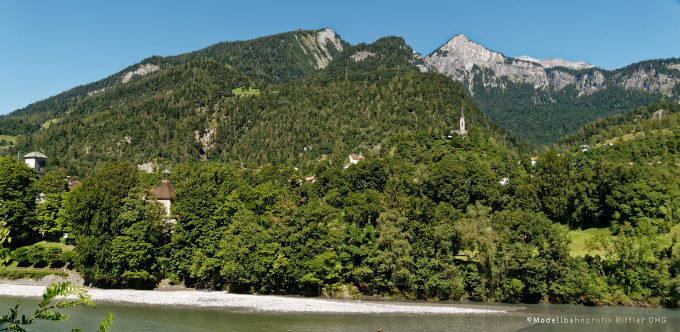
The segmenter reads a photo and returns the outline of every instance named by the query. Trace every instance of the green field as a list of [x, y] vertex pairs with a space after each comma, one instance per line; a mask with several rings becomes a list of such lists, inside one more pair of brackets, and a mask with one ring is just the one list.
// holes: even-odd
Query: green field
[[[608, 228], [592, 228], [584, 230], [573, 230], [568, 233], [572, 241], [569, 246], [571, 257], [581, 256], [585, 256], [585, 254], [595, 255], [596, 254], [601, 254], [601, 251], [590, 251], [586, 250], [585, 243], [586, 240], [597, 235], [610, 235], [611, 233]], [[663, 245], [670, 245], [675, 236], [680, 241], [680, 224], [673, 226], [670, 232], [657, 236]]]
[[615, 137], [611, 139], [605, 141], [606, 144], [613, 143], [611, 144], [615, 144], [617, 142], [623, 141], [623, 142], [632, 140], [636, 139], [635, 135], [640, 133], [636, 133], [634, 134], [630, 133], [619, 137]]
[[232, 94], [236, 95], [245, 96], [249, 96], [261, 94], [259, 89], [254, 89], [250, 87], [246, 90], [244, 85], [244, 87], [240, 87], [232, 90]]
[[659, 236], [659, 238], [664, 245], [670, 245], [674, 237], [677, 237], [677, 240], [680, 240], [680, 224], [679, 224], [677, 225], [676, 225], [672, 228], [671, 229], [669, 233], [662, 235]]
[[602, 253], [598, 251], [590, 251], [586, 250], [585, 241], [589, 238], [593, 237], [597, 235], [606, 235], [611, 234], [609, 228], [591, 228], [584, 230], [575, 230], [569, 231], [568, 235], [570, 236], [571, 240], [569, 247], [570, 251], [570, 255], [573, 257], [578, 256], [584, 256], [587, 254], [594, 255]]
[[[643, 137], [645, 137], [645, 132], [635, 132], [637, 133], [632, 133], [624, 134], [623, 136], [615, 137], [611, 139], [605, 141], [605, 143], [611, 143], [615, 144], [617, 142], [624, 142], [637, 139]], [[669, 135], [674, 134], [672, 130], [665, 129], [661, 129], [661, 134], [665, 135]], [[653, 130], [649, 133], [652, 134], [657, 134], [660, 132], [657, 130]]]
[[58, 118], [56, 118], [47, 121], [41, 125], [41, 129], [48, 129], [52, 123], [56, 124], [60, 122], [61, 122], [62, 119]]
[[18, 136], [0, 135], [0, 142], [3, 140], [7, 141], [6, 142], [4, 145], [0, 144], [0, 149], [5, 149], [9, 148], [10, 145], [10, 142], [12, 142], [11, 144], [14, 145], [16, 144], [16, 139], [17, 141]]

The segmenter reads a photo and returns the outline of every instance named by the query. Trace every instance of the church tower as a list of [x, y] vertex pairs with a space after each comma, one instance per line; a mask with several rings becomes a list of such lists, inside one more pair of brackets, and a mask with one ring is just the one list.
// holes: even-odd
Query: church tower
[[461, 111], [461, 115], [459, 125], [459, 134], [462, 135], [467, 134], [466, 126], [465, 122], [464, 113], [464, 107], [462, 107]]

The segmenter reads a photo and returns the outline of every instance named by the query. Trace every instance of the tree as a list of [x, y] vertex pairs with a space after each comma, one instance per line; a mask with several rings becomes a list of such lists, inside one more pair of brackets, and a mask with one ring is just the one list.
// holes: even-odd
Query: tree
[[411, 253], [412, 246], [409, 242], [411, 235], [400, 228], [408, 222], [407, 218], [401, 216], [398, 212], [392, 211], [388, 211], [381, 214], [377, 222], [379, 235], [377, 241], [378, 252], [376, 257], [374, 258], [375, 270], [378, 276], [377, 284], [386, 286], [388, 290], [407, 289], [411, 286], [413, 277], [410, 270], [414, 262]]
[[158, 261], [160, 250], [168, 241], [168, 225], [161, 218], [164, 213], [163, 207], [154, 201], [144, 198], [149, 194], [142, 188], [136, 187], [137, 175], [133, 166], [125, 163], [113, 163], [105, 166], [95, 177], [86, 179], [66, 197], [64, 216], [72, 230], [77, 252], [76, 264], [85, 276], [108, 283], [120, 283], [131, 285], [155, 280], [153, 273], [159, 270]]
[[546, 153], [539, 159], [537, 167], [536, 180], [538, 195], [540, 201], [544, 212], [553, 221], [565, 222], [567, 215], [566, 213], [569, 202], [569, 196], [571, 185], [571, 176], [569, 170], [569, 162], [567, 158], [563, 156], [558, 156], [556, 151], [552, 150]]
[[51, 171], [46, 173], [44, 177], [40, 178], [36, 183], [36, 187], [41, 192], [41, 198], [35, 209], [36, 219], [36, 223], [33, 228], [40, 233], [42, 237], [54, 240], [65, 231], [64, 226], [64, 222], [59, 215], [62, 208], [62, 203], [64, 196], [67, 192], [68, 183], [64, 174], [57, 171]]
[[38, 235], [35, 229], [35, 216], [34, 212], [38, 193], [35, 182], [38, 178], [34, 171], [22, 163], [18, 163], [13, 157], [2, 157], [0, 160], [0, 218], [3, 218], [9, 231], [13, 233], [14, 243], [19, 246], [29, 244], [38, 240]]

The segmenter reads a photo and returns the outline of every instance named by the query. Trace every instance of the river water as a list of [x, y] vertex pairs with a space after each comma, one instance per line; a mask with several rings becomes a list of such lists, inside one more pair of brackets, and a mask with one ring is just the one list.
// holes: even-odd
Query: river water
[[[593, 307], [562, 305], [500, 305], [463, 302], [466, 307], [503, 310], [507, 313], [444, 315], [401, 314], [314, 314], [268, 313], [245, 309], [203, 308], [172, 306], [138, 305], [100, 302], [95, 309], [88, 307], [76, 307], [62, 312], [72, 315], [66, 322], [41, 322], [29, 327], [27, 331], [69, 331], [73, 328], [81, 328], [85, 331], [96, 331], [101, 320], [110, 312], [116, 316], [110, 331], [160, 331], [164, 332], [181, 331], [367, 331], [456, 331], [668, 331], [680, 331], [680, 310], [625, 307]], [[20, 312], [27, 315], [37, 307], [38, 298], [22, 299], [21, 308], [28, 309]], [[14, 306], [20, 299], [11, 297], [0, 297], [0, 309]], [[462, 302], [441, 302], [433, 305], [460, 306]], [[393, 302], [403, 304], [415, 302]], [[5, 308], [0, 314], [8, 313]]]

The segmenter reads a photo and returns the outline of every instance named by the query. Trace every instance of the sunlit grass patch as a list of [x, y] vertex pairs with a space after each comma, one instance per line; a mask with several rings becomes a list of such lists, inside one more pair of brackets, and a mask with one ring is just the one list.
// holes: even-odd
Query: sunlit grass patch
[[603, 253], [599, 250], [593, 251], [588, 251], [585, 244], [586, 240], [593, 237], [597, 235], [610, 235], [611, 233], [608, 228], [591, 228], [584, 230], [575, 230], [569, 231], [568, 235], [570, 236], [571, 240], [569, 247], [570, 251], [570, 255], [573, 257], [580, 256], [585, 256], [586, 254], [595, 255], [599, 255]]
[[259, 89], [254, 89], [250, 87], [246, 90], [244, 86], [232, 90], [232, 94], [236, 95], [245, 96], [249, 96], [261, 94]]

